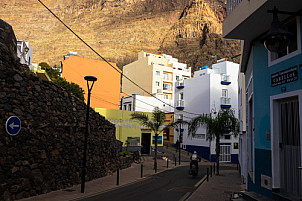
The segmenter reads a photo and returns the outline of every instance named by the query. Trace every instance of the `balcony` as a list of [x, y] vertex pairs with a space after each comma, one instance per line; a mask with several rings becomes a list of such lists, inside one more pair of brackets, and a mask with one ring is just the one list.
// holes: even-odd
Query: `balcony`
[[177, 110], [183, 110], [184, 108], [184, 100], [179, 100], [175, 103], [177, 104], [175, 105]]
[[221, 84], [223, 85], [227, 85], [231, 84], [230, 80], [230, 76], [228, 75], [223, 74], [222, 76], [221, 74]]
[[184, 81], [177, 81], [176, 84], [176, 88], [180, 89], [183, 88], [184, 88]]
[[223, 97], [220, 98], [221, 104], [221, 108], [231, 108], [231, 104], [230, 101], [231, 103], [231, 98]]

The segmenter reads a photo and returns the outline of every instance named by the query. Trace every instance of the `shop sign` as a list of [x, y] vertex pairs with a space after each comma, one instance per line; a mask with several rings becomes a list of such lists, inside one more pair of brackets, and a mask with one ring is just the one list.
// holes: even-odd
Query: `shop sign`
[[271, 86], [273, 87], [284, 84], [292, 82], [298, 80], [298, 67], [296, 66], [289, 68], [285, 70], [275, 73], [271, 75]]

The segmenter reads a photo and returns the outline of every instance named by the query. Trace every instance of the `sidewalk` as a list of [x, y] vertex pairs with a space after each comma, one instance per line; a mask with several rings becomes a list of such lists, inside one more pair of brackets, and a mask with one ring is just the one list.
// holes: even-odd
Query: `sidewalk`
[[[111, 175], [107, 176], [91, 181], [85, 182], [85, 193], [80, 193], [81, 185], [76, 185], [69, 188], [51, 192], [28, 198], [22, 199], [22, 201], [53, 201], [72, 200], [76, 200], [98, 194], [103, 193], [110, 190], [134, 183], [146, 179], [150, 176], [155, 174], [154, 167], [154, 162], [152, 157], [144, 157], [143, 174], [143, 178], [141, 178], [141, 165], [134, 163], [130, 167], [126, 169], [120, 170], [119, 175], [119, 185], [117, 185], [117, 174], [116, 172]], [[158, 163], [157, 167], [158, 167], [157, 173], [177, 167], [182, 166], [188, 166], [189, 163], [185, 162], [181, 162], [181, 165], [175, 165], [174, 161], [169, 161], [169, 168], [167, 168], [167, 160], [158, 159]]]
[[[209, 181], [204, 181], [192, 194], [187, 200], [190, 201], [198, 201], [202, 200], [211, 201], [229, 201], [232, 196], [233, 193], [236, 192], [244, 191], [246, 185], [242, 184], [241, 183], [240, 175], [239, 174], [237, 169], [236, 171], [236, 165], [226, 164], [220, 164], [220, 175], [214, 175], [214, 173], [212, 177], [209, 177]], [[224, 170], [222, 169], [227, 168]]]
[[[154, 168], [154, 162], [152, 157], [144, 157], [143, 174], [143, 178], [141, 178], [141, 165], [134, 163], [127, 169], [120, 170], [119, 175], [119, 185], [117, 185], [117, 173], [91, 181], [85, 182], [85, 193], [80, 193], [81, 185], [76, 185], [72, 187], [39, 195], [24, 199], [21, 201], [52, 201], [73, 200], [77, 200], [94, 195], [99, 194], [118, 188], [137, 182], [141, 181], [155, 174]], [[207, 182], [205, 177], [204, 181], [200, 186], [201, 180], [195, 185], [196, 189], [191, 195], [189, 194], [183, 200], [195, 201], [199, 200], [216, 201], [221, 201], [230, 200], [232, 193], [244, 190], [244, 185], [241, 184], [240, 177], [235, 165], [225, 164], [227, 165], [221, 164], [220, 176], [213, 175], [213, 177], [209, 177], [209, 182]], [[183, 160], [187, 161], [189, 156], [186, 152], [181, 152], [182, 161], [180, 166], [177, 159], [176, 167], [174, 161], [169, 161], [169, 168], [167, 168], [167, 160], [158, 159], [158, 168], [157, 173], [158, 173], [181, 166], [188, 166], [189, 162], [183, 162]], [[168, 150], [164, 150], [168, 157], [174, 156], [175, 149], [170, 149]], [[207, 161], [203, 161], [203, 165], [211, 165], [214, 164]], [[232, 169], [230, 170], [222, 170], [224, 169]]]

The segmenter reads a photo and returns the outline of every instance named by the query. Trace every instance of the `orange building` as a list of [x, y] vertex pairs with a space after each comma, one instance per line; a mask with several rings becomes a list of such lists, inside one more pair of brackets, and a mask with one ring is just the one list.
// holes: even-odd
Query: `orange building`
[[90, 106], [93, 108], [119, 109], [120, 95], [120, 87], [121, 75], [119, 72], [121, 72], [118, 68], [115, 63], [110, 62], [110, 64], [120, 71], [118, 72], [109, 65], [109, 64], [104, 61], [93, 59], [85, 58], [77, 56], [76, 52], [71, 52], [64, 57], [64, 61], [61, 62], [62, 66], [62, 77], [66, 79], [67, 81], [77, 83], [85, 92], [85, 101], [87, 101], [87, 93], [88, 95], [87, 83], [84, 79], [85, 76], [93, 76], [97, 77], [97, 81], [95, 82], [91, 92]]

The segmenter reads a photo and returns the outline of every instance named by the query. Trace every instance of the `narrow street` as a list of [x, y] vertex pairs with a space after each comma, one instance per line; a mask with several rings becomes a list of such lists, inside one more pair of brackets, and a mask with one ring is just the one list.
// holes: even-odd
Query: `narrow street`
[[146, 180], [119, 188], [115, 190], [104, 193], [87, 198], [81, 200], [89, 201], [104, 200], [118, 201], [123, 200], [123, 201], [138, 200], [142, 200], [146, 201], [150, 200], [167, 201], [171, 201], [180, 200], [186, 193], [194, 191], [196, 187], [194, 185], [198, 183], [206, 174], [206, 170], [207, 166], [200, 166], [199, 176], [194, 178], [190, 177], [188, 174], [188, 166], [184, 166], [173, 169], [154, 175]]

